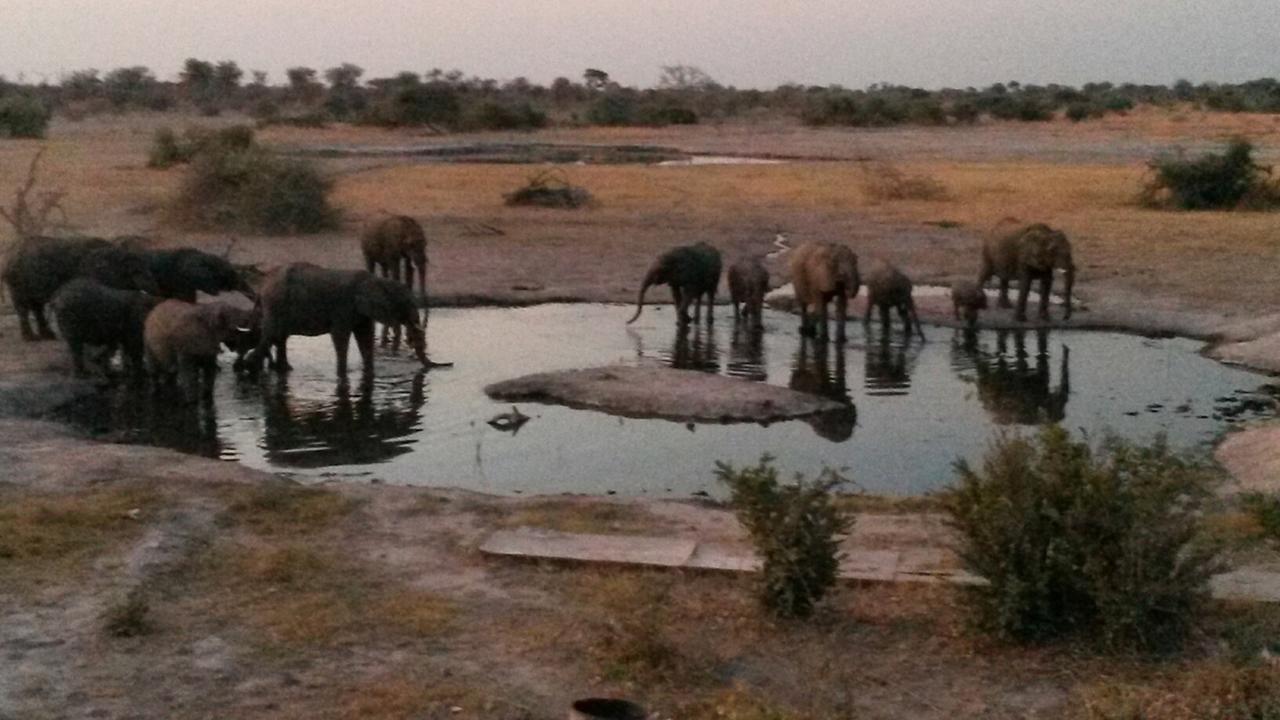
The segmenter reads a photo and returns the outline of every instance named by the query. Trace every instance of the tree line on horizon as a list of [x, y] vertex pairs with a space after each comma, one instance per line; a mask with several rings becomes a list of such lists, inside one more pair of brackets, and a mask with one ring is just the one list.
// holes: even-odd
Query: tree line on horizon
[[265, 71], [246, 72], [234, 61], [211, 61], [189, 58], [174, 80], [162, 80], [144, 66], [72, 71], [55, 83], [21, 83], [0, 79], [0, 135], [28, 135], [15, 127], [44, 126], [55, 111], [73, 120], [95, 114], [140, 111], [193, 111], [210, 117], [226, 112], [245, 113], [263, 124], [321, 125], [334, 121], [386, 126], [427, 126], [441, 131], [533, 129], [550, 125], [668, 125], [753, 116], [793, 117], [813, 126], [879, 127], [906, 124], [941, 126], [971, 124], [987, 118], [1033, 122], [1064, 116], [1076, 122], [1128, 111], [1140, 105], [1173, 106], [1181, 103], [1210, 111], [1280, 113], [1280, 80], [1265, 78], [1237, 84], [1178, 81], [1170, 85], [1094, 82], [1082, 85], [998, 83], [985, 87], [926, 89], [879, 82], [861, 90], [834, 85], [786, 84], [767, 90], [723, 86], [697, 67], [686, 65], [663, 66], [656, 86], [642, 88], [618, 84], [604, 70], [588, 68], [577, 81], [563, 76], [544, 86], [520, 77], [505, 82], [437, 69], [422, 74], [406, 71], [388, 77], [366, 78], [363, 69], [349, 62], [323, 70], [300, 66], [287, 69], [283, 84], [271, 84]]

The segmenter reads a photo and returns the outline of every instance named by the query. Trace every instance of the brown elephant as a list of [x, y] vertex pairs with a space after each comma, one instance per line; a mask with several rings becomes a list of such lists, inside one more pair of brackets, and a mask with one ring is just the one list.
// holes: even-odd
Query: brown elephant
[[198, 304], [170, 298], [158, 304], [146, 318], [143, 334], [148, 358], [155, 380], [176, 375], [188, 403], [198, 396], [209, 397], [212, 393], [214, 374], [217, 370], [217, 358], [223, 344], [236, 345], [235, 336], [252, 332], [246, 323], [249, 319], [249, 311], [219, 302]]
[[982, 287], [972, 280], [961, 280], [954, 283], [951, 288], [951, 297], [955, 320], [964, 319], [967, 328], [971, 330], [975, 328], [980, 310], [988, 309], [988, 299]]
[[677, 309], [677, 324], [684, 324], [690, 321], [689, 306], [696, 303], [694, 319], [700, 317], [703, 296], [707, 297], [708, 307], [707, 323], [713, 323], [713, 308], [722, 268], [721, 252], [703, 241], [693, 245], [676, 247], [665, 252], [652, 263], [643, 280], [638, 296], [636, 312], [626, 323], [631, 324], [640, 316], [646, 292], [649, 287], [656, 284], [669, 284]]
[[95, 358], [105, 372], [112, 357], [118, 349], [122, 351], [126, 368], [135, 378], [144, 375], [143, 357], [144, 353], [143, 329], [145, 320], [152, 308], [159, 302], [159, 298], [136, 291], [111, 288], [89, 278], [73, 278], [61, 287], [50, 302], [60, 330], [72, 356], [76, 374], [82, 377], [88, 374], [84, 359], [86, 346], [97, 346], [103, 349]]
[[[403, 266], [403, 281], [412, 292], [415, 269], [418, 280], [419, 291], [426, 321], [427, 293], [425, 281], [428, 262], [427, 255], [427, 240], [422, 226], [410, 216], [392, 215], [366, 227], [360, 238], [362, 253], [364, 257], [367, 271], [374, 275], [379, 269], [383, 278], [400, 281]], [[394, 328], [397, 346], [400, 338], [401, 327]], [[384, 326], [383, 341], [385, 343], [391, 326]]]
[[919, 321], [912, 293], [913, 285], [910, 279], [897, 268], [888, 262], [875, 261], [866, 273], [864, 278], [867, 290], [867, 301], [863, 321], [865, 325], [869, 325], [872, 311], [878, 308], [882, 327], [887, 329], [891, 321], [891, 310], [896, 309], [903, 323], [905, 332], [909, 335], [914, 325], [921, 338], [925, 338]]
[[30, 316], [34, 316], [40, 339], [51, 339], [55, 337], [48, 325], [43, 311], [45, 305], [64, 284], [77, 277], [90, 278], [105, 286], [125, 290], [139, 290], [155, 294], [158, 288], [145, 256], [138, 251], [118, 246], [99, 238], [64, 238], [33, 236], [21, 239], [13, 250], [0, 276], [8, 290], [10, 299], [18, 314], [22, 337], [29, 341], [38, 339], [30, 324]]
[[982, 251], [982, 263], [978, 284], [983, 288], [993, 275], [1000, 281], [999, 307], [1009, 307], [1008, 288], [1012, 279], [1017, 278], [1020, 282], [1015, 318], [1020, 321], [1026, 321], [1026, 304], [1032, 280], [1038, 280], [1040, 297], [1039, 318], [1044, 321], [1049, 319], [1049, 301], [1055, 269], [1064, 270], [1064, 320], [1070, 319], [1072, 312], [1072, 293], [1075, 271], [1070, 242], [1064, 233], [1041, 223], [1022, 226], [1007, 218], [997, 225], [984, 244]]
[[[857, 296], [861, 286], [857, 257], [852, 250], [840, 244], [809, 242], [795, 249], [790, 260], [791, 276], [801, 316], [801, 333], [810, 336], [815, 334], [824, 339], [828, 337], [827, 318], [827, 305], [834, 301], [837, 327], [836, 336], [838, 341], [844, 341], [848, 302]], [[818, 328], [813, 325], [813, 314], [817, 315]]]
[[261, 315], [261, 334], [258, 346], [244, 358], [249, 368], [258, 368], [272, 346], [276, 349], [276, 370], [283, 372], [289, 370], [286, 348], [287, 338], [292, 335], [316, 336], [330, 334], [337, 358], [337, 372], [340, 380], [347, 378], [347, 347], [354, 333], [366, 375], [373, 372], [374, 323], [402, 325], [407, 329], [408, 341], [423, 366], [440, 365], [430, 361], [425, 354], [425, 338], [411, 291], [404, 285], [391, 280], [377, 278], [368, 272], [327, 269], [307, 263], [294, 263], [275, 270], [266, 277], [259, 291], [259, 304]]
[[754, 256], [738, 260], [730, 266], [728, 273], [728, 283], [734, 310], [735, 319], [750, 319], [754, 327], [763, 327], [762, 318], [764, 299], [769, 287], [769, 274], [760, 257]]

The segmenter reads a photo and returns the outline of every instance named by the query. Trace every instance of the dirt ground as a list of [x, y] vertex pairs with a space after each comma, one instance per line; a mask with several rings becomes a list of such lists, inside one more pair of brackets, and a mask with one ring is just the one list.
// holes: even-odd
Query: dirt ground
[[[529, 526], [586, 532], [671, 534], [740, 543], [741, 534], [728, 511], [705, 503], [561, 498], [497, 499], [455, 491], [349, 484], [302, 488], [236, 465], [156, 449], [92, 443], [41, 417], [77, 392], [60, 345], [18, 343], [12, 314], [0, 315], [0, 677], [0, 718], [557, 718], [575, 696], [610, 693], [636, 698], [664, 718], [1108, 718], [1133, 704], [1178, 705], [1187, 686], [1215, 693], [1236, 682], [1226, 662], [1242, 623], [1272, 637], [1276, 618], [1256, 610], [1220, 607], [1190, 653], [1172, 660], [1098, 657], [1084, 648], [1025, 649], [993, 644], [963, 625], [955, 591], [932, 586], [848, 586], [810, 623], [778, 623], [756, 608], [749, 578], [490, 562], [474, 549], [495, 528]], [[974, 273], [982, 230], [1007, 214], [1062, 226], [1076, 245], [1082, 312], [1077, 323], [1223, 339], [1249, 365], [1279, 368], [1265, 341], [1280, 330], [1277, 224], [1274, 214], [1160, 213], [1133, 204], [1146, 158], [1175, 144], [1197, 149], [1238, 132], [1275, 147], [1280, 127], [1272, 117], [1149, 111], [1079, 126], [1060, 123], [854, 132], [747, 123], [686, 129], [572, 130], [443, 138], [359, 128], [268, 129], [261, 139], [284, 148], [490, 141], [646, 143], [702, 153], [821, 158], [822, 162], [701, 167], [575, 166], [567, 170], [599, 203], [579, 211], [508, 209], [500, 198], [535, 171], [530, 166], [433, 164], [387, 158], [324, 160], [347, 220], [340, 231], [310, 237], [235, 236], [232, 259], [269, 266], [298, 259], [357, 267], [356, 228], [385, 210], [421, 218], [431, 237], [431, 293], [441, 303], [526, 303], [557, 299], [630, 302], [650, 258], [670, 245], [708, 239], [730, 256], [773, 250], [775, 238], [840, 240], [861, 254], [894, 260], [922, 283], [942, 283]], [[153, 233], [165, 243], [224, 249], [230, 234], [181, 232], [164, 221], [164, 205], [183, 172], [145, 169], [146, 150], [155, 127], [191, 122], [164, 116], [126, 116], [55, 125], [43, 178], [63, 190], [74, 229], [94, 234]], [[853, 541], [863, 546], [938, 548], [949, 536], [925, 500], [915, 505], [868, 502]], [[935, 200], [883, 200], [874, 192], [878, 170], [872, 161], [891, 161], [904, 172], [934, 179], [946, 190]], [[0, 140], [0, 197], [6, 201], [40, 143]], [[939, 318], [950, 310], [929, 304], [921, 315]]]

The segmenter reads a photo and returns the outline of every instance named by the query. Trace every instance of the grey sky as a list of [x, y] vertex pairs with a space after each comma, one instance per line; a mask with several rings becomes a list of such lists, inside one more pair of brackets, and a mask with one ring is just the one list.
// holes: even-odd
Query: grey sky
[[1280, 0], [807, 0], [792, 2], [757, 0], [390, 0], [379, 2], [351, 0], [0, 0], [0, 74], [54, 80], [69, 70], [142, 64], [166, 78], [174, 76], [184, 58], [234, 59], [245, 69], [266, 69], [277, 83], [285, 66], [306, 65], [322, 69], [348, 60], [366, 68], [370, 76], [438, 67], [507, 80], [522, 75], [544, 83], [561, 74], [577, 79], [585, 67], [599, 67], [626, 84], [653, 85], [662, 64], [685, 63], [699, 66], [722, 83], [766, 88], [788, 81], [858, 87], [881, 81], [930, 87], [980, 85], [1003, 81], [1079, 83], [1098, 80], [1168, 83], [1176, 79], [1237, 81], [1280, 74]]

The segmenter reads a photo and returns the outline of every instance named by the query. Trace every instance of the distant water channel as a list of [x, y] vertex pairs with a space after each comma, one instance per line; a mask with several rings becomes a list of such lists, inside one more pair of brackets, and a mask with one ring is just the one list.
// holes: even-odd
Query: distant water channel
[[[623, 325], [630, 312], [620, 305], [557, 304], [515, 309], [436, 309], [428, 330], [430, 354], [457, 366], [421, 374], [406, 352], [379, 351], [377, 379], [363, 387], [354, 348], [350, 389], [338, 387], [328, 338], [293, 338], [289, 347], [294, 370], [285, 380], [267, 372], [256, 381], [221, 372], [211, 407], [183, 408], [171, 398], [118, 387], [64, 409], [68, 420], [103, 439], [160, 445], [315, 480], [332, 478], [462, 488], [499, 494], [586, 493], [663, 496], [720, 495], [712, 474], [716, 459], [743, 465], [769, 452], [787, 474], [841, 467], [863, 490], [907, 496], [943, 487], [953, 480], [952, 462], [962, 457], [977, 462], [995, 432], [1055, 421], [1100, 438], [1107, 430], [1143, 441], [1163, 431], [1177, 448], [1206, 447], [1234, 422], [1275, 413], [1274, 388], [1266, 377], [1202, 358], [1196, 341], [1083, 331], [982, 332], [967, 340], [956, 330], [927, 326], [928, 342], [906, 341], [898, 328], [887, 335], [853, 321], [847, 345], [801, 343], [795, 317], [768, 311], [763, 335], [735, 331], [728, 308], [717, 308], [717, 324], [676, 333], [671, 307], [649, 307], [634, 326]], [[851, 405], [844, 420], [725, 425], [630, 419], [554, 406], [521, 404], [532, 419], [515, 434], [494, 429], [485, 422], [511, 405], [490, 401], [481, 390], [488, 383], [534, 372], [617, 363], [658, 362], [817, 392]]]

